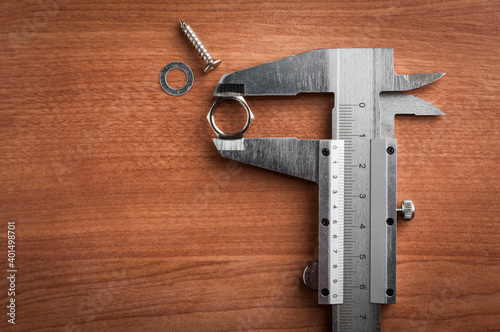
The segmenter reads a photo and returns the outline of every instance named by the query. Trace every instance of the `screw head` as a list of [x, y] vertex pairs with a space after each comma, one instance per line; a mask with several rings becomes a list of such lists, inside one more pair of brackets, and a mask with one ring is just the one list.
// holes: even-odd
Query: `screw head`
[[321, 294], [326, 297], [327, 296], [329, 295], [329, 290], [326, 288], [325, 288], [321, 290]]
[[323, 157], [324, 156], [328, 156], [330, 153], [329, 149], [325, 148], [322, 150]]
[[323, 226], [328, 226], [329, 224], [329, 220], [327, 218], [323, 218], [321, 222]]
[[216, 69], [222, 62], [221, 60], [217, 60], [213, 62], [209, 64], [208, 64], [204, 71], [206, 73], [208, 73]]
[[388, 147], [387, 150], [386, 150], [389, 155], [390, 155], [394, 154], [395, 150], [393, 147]]

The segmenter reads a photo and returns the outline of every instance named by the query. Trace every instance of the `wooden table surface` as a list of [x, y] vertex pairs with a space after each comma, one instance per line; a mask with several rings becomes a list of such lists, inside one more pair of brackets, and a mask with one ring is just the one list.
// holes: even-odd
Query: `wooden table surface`
[[[500, 330], [500, 198], [499, 25], [500, 3], [493, 1], [281, 1], [139, 1], [5, 0], [0, 3], [0, 138], [1, 284], [0, 329], [24, 331], [220, 331], [248, 330], [329, 331], [330, 307], [317, 305], [316, 295], [301, 283], [302, 268], [317, 259], [317, 188], [316, 184], [222, 159], [210, 139], [215, 136], [205, 118], [213, 102], [212, 91], [222, 74], [318, 48], [393, 47], [397, 73], [448, 72], [441, 80], [411, 93], [440, 107], [447, 116], [436, 118], [397, 117], [395, 130], [398, 141], [398, 200], [413, 199], [418, 211], [412, 222], [399, 222], [397, 250], [397, 304], [382, 307], [383, 331], [481, 331]], [[246, 137], [330, 138], [332, 94], [305, 94], [290, 98], [248, 98], [256, 117]], [[195, 75], [193, 88], [184, 96], [172, 97], [163, 92], [157, 80], [162, 67], [173, 61], [186, 62]], [[16, 221], [16, 325], [8, 322], [7, 222]], [[224, 62], [214, 73], [203, 75], [203, 63], [179, 30], [179, 18], [191, 24], [212, 54]], [[225, 129], [236, 128], [244, 115], [225, 105], [218, 118]], [[183, 76], [172, 72], [172, 84], [179, 84]]]

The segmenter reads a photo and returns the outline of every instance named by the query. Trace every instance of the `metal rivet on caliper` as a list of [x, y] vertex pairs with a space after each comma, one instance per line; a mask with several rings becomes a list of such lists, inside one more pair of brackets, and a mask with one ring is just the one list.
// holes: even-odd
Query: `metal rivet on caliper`
[[181, 29], [196, 50], [203, 59], [207, 66], [204, 71], [207, 73], [217, 68], [221, 64], [221, 60], [214, 60], [211, 55], [205, 47], [191, 27], [186, 23], [181, 20], [180, 19]]

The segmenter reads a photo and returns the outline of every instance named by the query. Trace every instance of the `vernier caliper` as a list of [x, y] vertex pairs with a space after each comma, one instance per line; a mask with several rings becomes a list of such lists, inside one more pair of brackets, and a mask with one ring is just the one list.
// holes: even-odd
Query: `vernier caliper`
[[[401, 209], [396, 208], [396, 166], [397, 146], [394, 137], [394, 118], [395, 114], [444, 115], [437, 107], [417, 97], [393, 92], [412, 90], [433, 82], [444, 75], [440, 73], [397, 75], [393, 69], [393, 49], [319, 49], [223, 75], [214, 92], [217, 99], [207, 117], [218, 137], [213, 141], [222, 157], [317, 182], [319, 189], [319, 214], [316, 222], [319, 228], [319, 260], [305, 269], [303, 277], [306, 285], [318, 291], [318, 304], [332, 305], [332, 331], [379, 331], [381, 321], [381, 304], [396, 303], [396, 231], [397, 211], [401, 211], [405, 220], [413, 219], [414, 207], [412, 201], [403, 201]], [[301, 140], [294, 138], [242, 138], [254, 117], [243, 96], [277, 96], [319, 92], [334, 92], [334, 107], [332, 111], [332, 139], [316, 140]], [[240, 132], [232, 134], [223, 133], [215, 124], [214, 113], [219, 103], [229, 99], [237, 100], [246, 108], [248, 122]]]

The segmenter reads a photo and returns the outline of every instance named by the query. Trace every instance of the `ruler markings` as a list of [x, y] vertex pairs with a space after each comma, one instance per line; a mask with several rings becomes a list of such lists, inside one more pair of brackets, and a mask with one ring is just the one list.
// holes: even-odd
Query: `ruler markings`
[[344, 141], [338, 140], [332, 140], [330, 148], [331, 153], [330, 170], [330, 181], [331, 185], [330, 204], [330, 213], [332, 221], [330, 231], [331, 254], [330, 265], [330, 304], [339, 304], [343, 303], [344, 277], [344, 188]]

